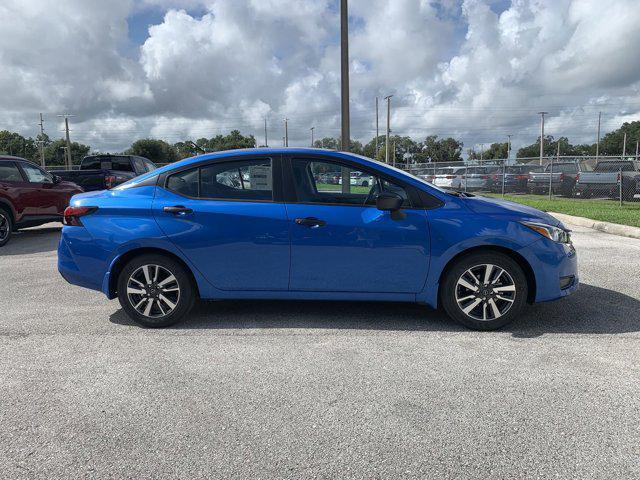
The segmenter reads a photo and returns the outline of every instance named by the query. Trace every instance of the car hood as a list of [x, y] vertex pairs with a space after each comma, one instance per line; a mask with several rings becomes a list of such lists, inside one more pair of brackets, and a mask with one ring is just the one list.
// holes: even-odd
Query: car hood
[[561, 222], [551, 215], [535, 208], [510, 201], [494, 198], [478, 196], [464, 198], [466, 206], [476, 213], [498, 217], [518, 221], [529, 221], [542, 223], [565, 228]]

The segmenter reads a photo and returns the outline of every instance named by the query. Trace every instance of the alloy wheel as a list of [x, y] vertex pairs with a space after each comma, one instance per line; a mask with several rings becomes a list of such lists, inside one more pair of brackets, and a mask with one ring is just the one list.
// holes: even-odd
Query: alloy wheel
[[470, 318], [480, 321], [488, 321], [497, 319], [505, 315], [514, 303], [516, 296], [516, 286], [512, 277], [504, 268], [491, 264], [481, 264], [468, 269], [458, 278], [455, 289], [455, 299], [461, 311]]
[[0, 242], [4, 241], [9, 235], [10, 233], [10, 223], [8, 218], [4, 212], [0, 211]]
[[176, 308], [180, 300], [180, 286], [175, 275], [166, 268], [158, 265], [151, 264], [139, 267], [131, 274], [127, 282], [127, 297], [130, 303], [137, 312], [146, 317], [153, 318], [160, 318], [165, 317], [173, 312]]

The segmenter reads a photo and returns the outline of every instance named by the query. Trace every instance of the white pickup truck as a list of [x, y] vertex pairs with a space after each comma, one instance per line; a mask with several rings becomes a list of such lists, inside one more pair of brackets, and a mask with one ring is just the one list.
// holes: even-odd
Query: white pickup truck
[[634, 195], [639, 192], [640, 178], [640, 162], [632, 160], [603, 160], [596, 163], [593, 172], [580, 172], [576, 181], [575, 192], [576, 196], [588, 198], [595, 196], [606, 196], [612, 198], [619, 198], [620, 194], [620, 186], [622, 186], [622, 196], [624, 200], [629, 200], [633, 199]]

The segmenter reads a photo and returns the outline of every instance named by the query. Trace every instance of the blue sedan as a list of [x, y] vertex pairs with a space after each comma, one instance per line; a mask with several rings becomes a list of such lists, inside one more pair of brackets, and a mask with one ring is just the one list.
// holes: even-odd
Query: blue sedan
[[[229, 151], [190, 158], [143, 175], [108, 191], [75, 194], [64, 216], [64, 225], [58, 251], [58, 269], [67, 282], [103, 292], [109, 299], [118, 298], [125, 312], [135, 321], [147, 327], [165, 327], [185, 318], [197, 299], [295, 299], [417, 302], [445, 310], [452, 318], [471, 328], [485, 330], [500, 328], [516, 318], [526, 304], [554, 300], [572, 293], [578, 288], [577, 259], [568, 231], [556, 218], [538, 210], [510, 202], [440, 189], [390, 165], [348, 153], [313, 149], [286, 148]], [[372, 179], [366, 186], [349, 181], [355, 177]]]

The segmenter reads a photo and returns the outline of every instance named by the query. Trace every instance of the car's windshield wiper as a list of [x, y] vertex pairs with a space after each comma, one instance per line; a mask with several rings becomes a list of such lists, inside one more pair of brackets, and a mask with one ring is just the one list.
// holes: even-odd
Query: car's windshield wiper
[[455, 196], [461, 198], [471, 197], [476, 196], [470, 193], [459, 191], [454, 190], [444, 189], [446, 193], [451, 194], [449, 195]]

